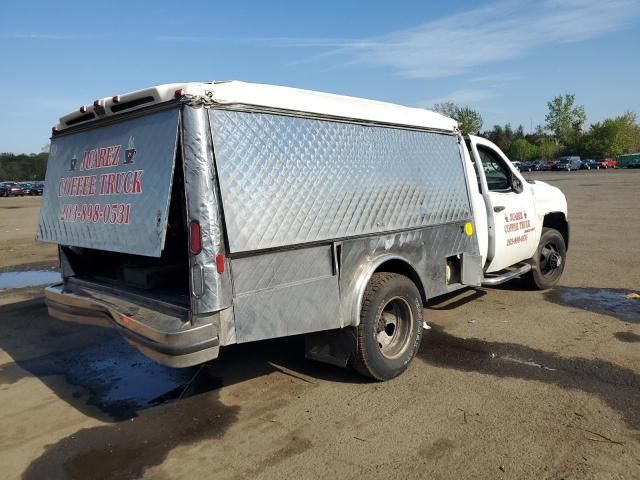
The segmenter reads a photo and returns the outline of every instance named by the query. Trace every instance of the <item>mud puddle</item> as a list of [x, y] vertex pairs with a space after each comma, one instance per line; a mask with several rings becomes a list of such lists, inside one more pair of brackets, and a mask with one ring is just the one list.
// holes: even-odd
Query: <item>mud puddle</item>
[[135, 417], [138, 411], [149, 407], [212, 390], [221, 386], [221, 381], [213, 375], [207, 365], [183, 369], [174, 369], [160, 365], [145, 357], [119, 338], [98, 341], [99, 342], [77, 350], [58, 352], [0, 367], [0, 383], [13, 383], [29, 373], [46, 381], [46, 377], [62, 375], [71, 386], [76, 387], [72, 395], [78, 404], [85, 404], [97, 407], [110, 418], [116, 421]]
[[554, 303], [612, 316], [621, 320], [628, 322], [640, 323], [640, 298], [632, 298], [639, 292], [623, 289], [576, 288], [558, 287], [544, 295], [546, 299]]
[[614, 335], [615, 338], [622, 342], [629, 343], [640, 343], [640, 335], [632, 332], [616, 332]]
[[32, 271], [18, 271], [0, 272], [0, 291], [11, 289], [45, 285], [61, 281], [60, 272], [48, 270], [34, 270]]
[[[66, 374], [67, 381], [90, 390], [90, 398], [88, 402], [98, 406], [119, 422], [79, 430], [73, 434], [45, 447], [43, 454], [29, 465], [22, 478], [26, 480], [48, 478], [66, 478], [100, 480], [111, 480], [129, 478], [142, 478], [148, 468], [161, 464], [172, 450], [178, 446], [208, 439], [220, 438], [237, 417], [239, 407], [224, 405], [219, 399], [220, 380], [211, 374], [211, 367], [207, 366], [177, 370], [165, 368], [141, 357], [137, 352], [133, 352], [112, 343], [92, 350], [81, 352], [76, 364], [68, 365], [74, 360], [68, 357], [57, 360], [60, 368], [65, 364], [69, 370]], [[76, 402], [83, 402], [82, 392], [77, 392]], [[110, 358], [103, 358], [105, 350], [109, 353]]]

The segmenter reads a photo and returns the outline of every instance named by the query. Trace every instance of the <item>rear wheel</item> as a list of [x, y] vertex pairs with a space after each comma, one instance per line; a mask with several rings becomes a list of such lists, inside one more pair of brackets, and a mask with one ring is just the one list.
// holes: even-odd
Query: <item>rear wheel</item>
[[554, 287], [558, 282], [563, 272], [566, 261], [566, 247], [564, 239], [561, 234], [557, 230], [550, 228], [543, 228], [541, 238], [537, 249], [535, 255], [532, 260], [532, 268], [527, 277], [530, 284], [534, 288], [542, 290]]
[[351, 360], [351, 365], [360, 373], [376, 380], [387, 380], [397, 376], [406, 369], [418, 350], [421, 341], [423, 320], [421, 296], [415, 284], [407, 277], [393, 273], [380, 272], [373, 275], [364, 293], [360, 321], [357, 331], [357, 348]]

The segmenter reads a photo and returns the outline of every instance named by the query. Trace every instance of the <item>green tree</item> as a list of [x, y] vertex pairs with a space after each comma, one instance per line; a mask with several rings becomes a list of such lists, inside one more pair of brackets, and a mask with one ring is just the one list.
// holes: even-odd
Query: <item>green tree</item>
[[45, 174], [48, 155], [45, 151], [38, 154], [26, 154], [0, 153], [0, 181], [43, 180]]
[[458, 122], [461, 133], [465, 135], [470, 134], [478, 134], [483, 125], [483, 121], [480, 113], [468, 107], [463, 107], [458, 109], [457, 114], [455, 118]]
[[555, 158], [558, 152], [558, 146], [556, 142], [553, 138], [547, 136], [547, 137], [542, 138], [538, 146], [538, 154], [542, 159], [547, 160], [551, 160]]
[[515, 132], [514, 131], [509, 123], [508, 123], [503, 126], [498, 125], [494, 125], [493, 129], [489, 131], [484, 132], [483, 136], [487, 138], [497, 145], [505, 152], [509, 152], [511, 149], [513, 143], [517, 138], [516, 134], [521, 127]]
[[436, 103], [432, 108], [433, 110], [456, 120], [460, 130], [463, 135], [474, 134], [478, 134], [482, 127], [483, 121], [480, 113], [466, 106], [461, 107], [452, 102], [448, 102]]
[[536, 155], [537, 151], [536, 146], [532, 144], [524, 138], [517, 138], [513, 143], [509, 152], [509, 155], [512, 160], [516, 160], [521, 162], [532, 159]]
[[640, 150], [640, 127], [637, 123], [637, 118], [635, 112], [625, 112], [624, 114], [612, 119], [608, 119], [592, 124], [585, 136], [583, 150], [586, 154], [595, 156], [601, 158], [607, 158], [616, 157], [625, 153], [634, 153]]
[[545, 118], [546, 122], [546, 127], [555, 137], [562, 146], [569, 150], [576, 150], [579, 146], [580, 138], [583, 127], [586, 121], [586, 115], [583, 106], [575, 104], [575, 95], [570, 94], [556, 96], [554, 99], [547, 103], [548, 111]]

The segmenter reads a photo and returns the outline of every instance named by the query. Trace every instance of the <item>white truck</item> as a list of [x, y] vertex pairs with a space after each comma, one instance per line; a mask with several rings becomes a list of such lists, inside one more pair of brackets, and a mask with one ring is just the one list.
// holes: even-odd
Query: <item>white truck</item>
[[553, 288], [564, 270], [569, 236], [566, 199], [560, 190], [544, 183], [525, 180], [496, 145], [478, 136], [462, 137], [455, 121], [437, 113], [379, 102], [282, 87], [232, 81], [165, 85], [100, 99], [61, 118], [53, 131], [37, 238], [58, 244], [62, 282], [45, 289], [49, 314], [59, 319], [112, 326], [144, 353], [167, 366], [184, 367], [216, 359], [222, 346], [304, 333], [307, 357], [354, 369], [376, 380], [387, 380], [403, 372], [417, 352], [423, 331], [423, 307], [431, 298], [470, 286], [492, 286], [524, 275], [534, 288]]

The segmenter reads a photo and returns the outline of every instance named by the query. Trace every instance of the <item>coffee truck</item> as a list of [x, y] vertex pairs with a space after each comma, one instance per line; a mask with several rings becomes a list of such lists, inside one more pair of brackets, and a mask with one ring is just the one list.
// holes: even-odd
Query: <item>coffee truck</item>
[[539, 290], [554, 287], [564, 270], [569, 237], [566, 199], [560, 190], [542, 182], [526, 180], [497, 146], [484, 138], [460, 135], [456, 121], [434, 112], [369, 100], [277, 86], [228, 81], [163, 85], [100, 99], [61, 118], [53, 130], [37, 239], [58, 244], [62, 281], [45, 289], [49, 314], [58, 319], [113, 327], [144, 354], [168, 366], [185, 367], [216, 359], [224, 346], [304, 334], [307, 357], [337, 365], [350, 366], [372, 379], [387, 380], [403, 372], [417, 352], [423, 333], [423, 307], [434, 297], [472, 286], [494, 286], [520, 276]]

